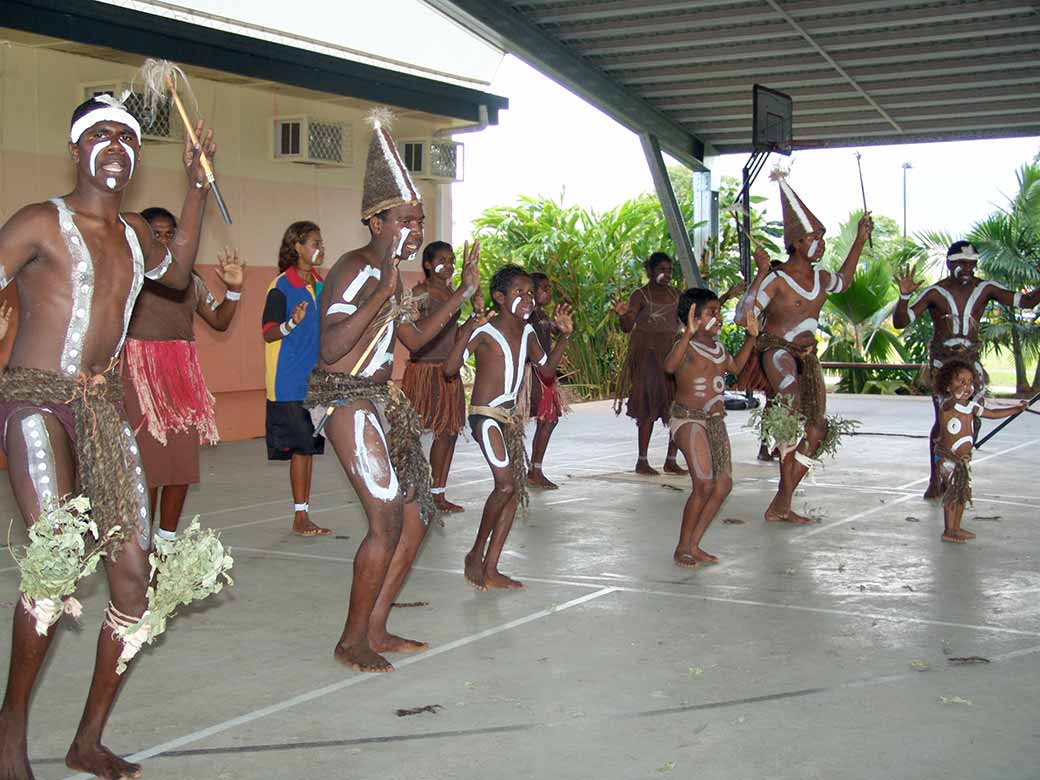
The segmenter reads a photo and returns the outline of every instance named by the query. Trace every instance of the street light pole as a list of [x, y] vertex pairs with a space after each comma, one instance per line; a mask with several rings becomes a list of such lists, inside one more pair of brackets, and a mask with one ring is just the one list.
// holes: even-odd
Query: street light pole
[[911, 162], [905, 162], [902, 164], [903, 174], [903, 238], [906, 239], [907, 235], [907, 171], [912, 168]]

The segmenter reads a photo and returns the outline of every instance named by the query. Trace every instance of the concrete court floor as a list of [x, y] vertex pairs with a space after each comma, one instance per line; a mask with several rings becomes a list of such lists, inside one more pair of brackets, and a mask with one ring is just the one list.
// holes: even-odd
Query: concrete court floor
[[[461, 441], [448, 495], [469, 508], [430, 534], [400, 601], [430, 605], [396, 610], [390, 628], [433, 643], [427, 654], [397, 657], [394, 675], [359, 675], [334, 664], [331, 652], [344, 618], [351, 556], [364, 533], [362, 514], [331, 453], [315, 466], [314, 518], [334, 528], [335, 538], [305, 539], [290, 536], [286, 466], [265, 462], [262, 440], [221, 446], [203, 453], [203, 486], [190, 494], [188, 510], [222, 531], [235, 556], [235, 587], [174, 619], [166, 636], [142, 654], [127, 680], [107, 730], [109, 746], [144, 761], [146, 778], [402, 778], [885, 778], [1040, 778], [1040, 572], [1035, 461], [1040, 424], [1027, 414], [976, 455], [976, 507], [965, 515], [979, 540], [962, 547], [940, 543], [941, 512], [920, 499], [927, 453], [925, 438], [854, 437], [795, 502], [822, 521], [808, 529], [763, 523], [761, 514], [774, 488], [775, 466], [756, 464], [754, 438], [741, 429], [747, 413], [731, 413], [736, 486], [704, 543], [723, 563], [691, 571], [677, 569], [670, 560], [686, 489], [603, 477], [634, 465], [635, 427], [601, 403], [580, 405], [558, 427], [545, 467], [562, 489], [533, 495], [529, 521], [515, 524], [503, 568], [527, 582], [525, 591], [475, 593], [460, 571], [490, 482], [476, 445]], [[106, 595], [101, 575], [83, 585], [84, 624], [62, 628], [35, 698], [30, 743], [39, 780], [69, 777], [61, 761], [81, 712]], [[930, 424], [928, 400], [830, 396], [831, 410], [864, 421], [863, 430], [921, 435]], [[8, 564], [0, 572], [4, 614], [16, 600], [17, 576]], [[440, 705], [436, 712], [398, 718], [395, 709]], [[950, 658], [982, 655], [992, 663], [956, 667]], [[664, 430], [657, 430], [651, 462], [663, 459]], [[8, 518], [15, 511], [4, 479], [0, 500]], [[0, 629], [4, 657], [9, 652], [9, 629]]]

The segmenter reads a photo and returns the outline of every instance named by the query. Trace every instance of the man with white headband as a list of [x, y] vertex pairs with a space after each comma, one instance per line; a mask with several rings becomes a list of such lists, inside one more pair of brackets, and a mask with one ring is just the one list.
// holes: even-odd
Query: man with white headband
[[793, 190], [782, 169], [776, 169], [770, 177], [779, 184], [784, 222], [784, 239], [788, 255], [787, 261], [772, 269], [766, 252], [756, 251], [757, 275], [736, 308], [735, 322], [744, 323], [749, 311], [759, 318], [761, 331], [756, 344], [757, 358], [748, 361], [738, 379], [738, 388], [763, 391], [770, 397], [774, 415], [785, 409], [805, 417], [804, 436], [800, 440], [777, 442], [780, 453], [780, 483], [775, 497], [765, 512], [765, 520], [805, 524], [813, 521], [790, 510], [795, 489], [815, 463], [814, 458], [828, 434], [826, 411], [826, 391], [822, 370], [816, 352], [816, 334], [819, 314], [830, 294], [843, 292], [852, 281], [861, 252], [871, 233], [873, 225], [870, 213], [865, 213], [859, 221], [856, 237], [844, 262], [836, 274], [823, 270], [815, 265], [825, 256], [824, 227]]
[[[199, 163], [201, 150], [212, 160], [215, 149], [210, 130], [200, 150], [185, 143], [184, 160], [188, 184], [178, 232], [168, 248], [154, 239], [152, 230], [140, 215], [120, 212], [124, 192], [141, 160], [140, 125], [119, 101], [103, 96], [83, 102], [73, 113], [68, 147], [76, 172], [76, 187], [67, 196], [23, 207], [0, 230], [0, 288], [17, 278], [19, 325], [7, 369], [0, 376], [0, 423], [13, 493], [27, 527], [70, 507], [68, 499], [79, 493], [90, 501], [90, 519], [97, 524], [101, 540], [111, 533], [114, 540], [104, 560], [111, 598], [99, 640], [93, 679], [82, 719], [65, 761], [70, 768], [108, 779], [135, 776], [140, 768], [116, 756], [101, 744], [102, 732], [122, 678], [116, 666], [147, 638], [126, 632], [146, 613], [149, 578], [150, 522], [146, 489], [138, 449], [122, 408], [122, 385], [115, 364], [144, 277], [181, 290], [190, 283], [209, 186]], [[56, 593], [54, 599], [29, 597], [23, 571], [23, 596], [15, 608], [10, 674], [0, 720], [0, 777], [32, 778], [27, 749], [27, 714], [34, 684], [63, 612], [77, 613], [79, 602]], [[89, 552], [95, 540], [86, 535]]]
[[926, 372], [930, 379], [935, 418], [930, 438], [930, 478], [924, 497], [928, 499], [938, 498], [941, 493], [939, 466], [935, 457], [935, 441], [939, 433], [939, 416], [945, 393], [934, 381], [943, 367], [952, 361], [964, 362], [974, 367], [980, 386], [977, 393], [984, 396], [988, 378], [981, 362], [980, 322], [987, 306], [993, 301], [1007, 307], [1034, 308], [1040, 301], [1040, 287], [1028, 293], [1011, 291], [994, 282], [978, 278], [975, 273], [979, 257], [976, 249], [970, 242], [961, 240], [953, 243], [946, 254], [949, 276], [922, 291], [911, 304], [910, 300], [919, 286], [908, 267], [896, 278], [901, 292], [893, 317], [893, 325], [899, 329], [905, 328], [927, 311], [931, 316], [933, 331]]

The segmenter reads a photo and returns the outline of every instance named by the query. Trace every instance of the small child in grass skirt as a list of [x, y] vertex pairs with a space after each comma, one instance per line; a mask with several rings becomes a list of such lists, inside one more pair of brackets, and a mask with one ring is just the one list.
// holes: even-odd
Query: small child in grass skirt
[[944, 530], [941, 541], [960, 544], [975, 538], [976, 534], [961, 528], [962, 514], [972, 498], [970, 465], [975, 439], [975, 418], [998, 419], [1021, 413], [1028, 404], [1023, 400], [1009, 407], [987, 408], [975, 390], [980, 380], [972, 364], [962, 361], [950, 361], [937, 372], [934, 385], [943, 393], [939, 411], [939, 428], [933, 445], [941, 485], [944, 516]]

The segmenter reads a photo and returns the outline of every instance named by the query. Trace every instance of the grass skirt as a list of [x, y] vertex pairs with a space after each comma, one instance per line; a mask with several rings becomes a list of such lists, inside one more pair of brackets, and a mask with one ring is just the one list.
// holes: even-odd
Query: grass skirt
[[408, 361], [402, 383], [402, 388], [419, 417], [423, 431], [430, 431], [436, 436], [448, 435], [456, 436], [463, 430], [466, 416], [464, 386], [459, 374], [449, 380], [443, 375], [442, 363]]

